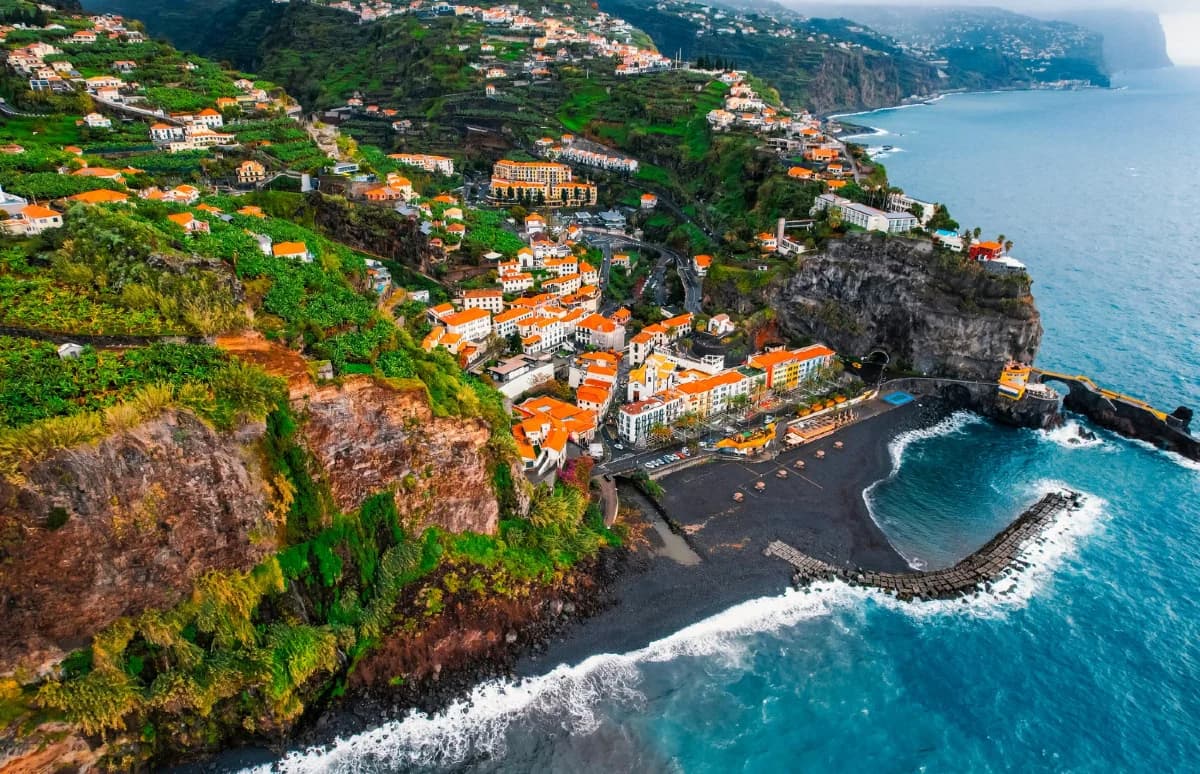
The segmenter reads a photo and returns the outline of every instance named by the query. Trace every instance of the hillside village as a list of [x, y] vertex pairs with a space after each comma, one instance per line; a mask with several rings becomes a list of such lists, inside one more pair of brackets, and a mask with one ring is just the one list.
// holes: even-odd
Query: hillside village
[[[470, 202], [458, 187], [454, 157], [420, 152], [346, 154], [340, 140], [330, 159], [304, 124], [298, 107], [273, 85], [220, 71], [161, 48], [116, 16], [91, 16], [35, 29], [7, 26], [8, 70], [28, 82], [29, 92], [88, 97], [93, 108], [75, 122], [94, 150], [70, 144], [29, 154], [37, 169], [51, 168], [63, 181], [4, 193], [4, 230], [27, 238], [64, 227], [79, 206], [130, 207], [144, 217], [153, 203], [173, 209], [150, 216], [188, 239], [211, 239], [234, 228], [265, 257], [309, 264], [326, 259], [316, 237], [288, 234], [259, 205], [238, 203], [237, 195], [258, 190], [283, 176], [311, 190], [316, 179], [335, 184], [358, 206], [387, 208], [416, 223], [434, 257], [433, 270], [466, 269], [446, 293], [397, 281], [381, 260], [365, 258], [362, 283], [383, 310], [425, 303], [425, 313], [409, 319], [425, 352], [443, 351], [496, 387], [514, 406], [513, 432], [526, 468], [535, 479], [553, 472], [598, 440], [610, 451], [679, 442], [698, 422], [721, 426], [731, 415], [750, 416], [800, 394], [800, 411], [817, 411], [841, 389], [833, 375], [835, 352], [821, 345], [745, 352], [735, 359], [690, 354], [688, 345], [695, 334], [717, 342], [746, 334], [726, 310], [658, 310], [640, 297], [655, 260], [655, 248], [619, 251], [613, 235], [638, 245], [641, 222], [661, 206], [657, 194], [644, 191], [630, 207], [597, 208], [601, 186], [589, 174], [614, 174], [631, 182], [640, 168], [633, 156], [570, 133], [538, 139], [532, 150], [543, 158], [496, 160], [483, 196]], [[1004, 245], [958, 234], [936, 205], [891, 192], [881, 210], [866, 203], [879, 197], [859, 185], [863, 160], [835, 137], [836, 126], [761, 96], [742, 72], [717, 70], [708, 75], [724, 103], [703, 116], [713, 133], [747, 132], [777, 156], [780, 172], [796, 185], [824, 187], [810, 208], [753, 238], [759, 270], [804, 254], [813, 226], [904, 234], [930, 230], [938, 244], [1003, 272], [1024, 271]], [[605, 34], [630, 39], [629, 25], [600, 13], [577, 23], [571, 17], [529, 16], [517, 6], [482, 7], [335, 3], [366, 21], [388, 14], [459, 15], [480, 19], [489, 29], [535, 34], [526, 72], [575, 58], [567, 47], [543, 54], [552, 45], [575, 46], [616, 63], [616, 74], [673, 66], [669, 61]], [[694, 252], [674, 267], [699, 289], [715, 263], [712, 254]], [[393, 110], [349, 96], [346, 111], [379, 114], [401, 135], [408, 120]], [[331, 377], [360, 366], [336, 356], [321, 372]], [[192, 182], [181, 181], [182, 164], [151, 169], [173, 157], [191, 161]], [[26, 149], [15, 142], [0, 149], [21, 170]], [[129, 138], [126, 145], [106, 143], [106, 134]], [[481, 64], [492, 54], [486, 41], [478, 48]], [[200, 79], [206, 91], [186, 86]]]
[[[872, 351], [835, 352], [831, 336], [786, 330], [764, 295], [842, 242], [900, 247], [947, 275], [1018, 292], [1028, 284], [1009, 240], [960, 227], [943, 205], [905, 195], [836, 122], [785, 104], [770, 86], [743, 69], [662, 59], [644, 34], [612, 16], [509, 5], [463, 9], [475, 79], [465, 104], [495, 106], [452, 125], [416, 101], [369, 99], [348, 85], [336, 108], [301, 106], [276, 83], [172, 48], [120, 15], [63, 13], [25, 3], [0, 26], [0, 370], [0, 484], [22, 511], [0, 514], [7, 550], [0, 591], [19, 623], [0, 636], [0, 657], [34, 662], [19, 678], [0, 677], [0, 725], [34, 728], [19, 754], [41, 755], [64, 737], [105, 740], [94, 752], [122, 770], [247, 739], [279, 738], [345, 687], [352, 669], [379, 654], [381, 637], [415, 637], [444, 624], [458, 637], [456, 612], [479, 601], [531, 600], [627, 537], [604, 476], [638, 476], [714, 459], [769, 455], [834, 433], [874, 398], [882, 368]], [[415, 4], [395, 14], [431, 29], [458, 8]], [[355, 26], [391, 9], [377, 3], [321, 13]], [[136, 567], [115, 591], [95, 579], [115, 565]], [[525, 80], [550, 106], [507, 101]], [[385, 667], [388, 688], [407, 691], [411, 668]], [[517, 46], [527, 32], [549, 46]], [[172, 498], [194, 510], [177, 517]]]

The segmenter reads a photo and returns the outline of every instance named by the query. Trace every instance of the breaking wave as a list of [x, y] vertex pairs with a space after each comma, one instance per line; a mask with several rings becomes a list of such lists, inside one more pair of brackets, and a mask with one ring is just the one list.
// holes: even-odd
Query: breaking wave
[[[1038, 434], [1044, 439], [1065, 448], [1078, 449], [1107, 446], [1106, 441], [1095, 432], [1086, 430], [1080, 423], [1073, 419], [1069, 419], [1062, 426], [1049, 430], [1037, 430]], [[1091, 437], [1084, 436], [1082, 432], [1087, 432]]]

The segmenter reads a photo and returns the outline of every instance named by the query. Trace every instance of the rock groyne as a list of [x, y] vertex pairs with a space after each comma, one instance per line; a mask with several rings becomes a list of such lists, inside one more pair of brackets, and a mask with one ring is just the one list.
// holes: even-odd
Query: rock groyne
[[955, 598], [973, 594], [995, 581], [1019, 562], [1018, 556], [1024, 546], [1041, 535], [1060, 514], [1079, 508], [1081, 495], [1068, 491], [1048, 494], [1024, 512], [1011, 524], [982, 547], [952, 567], [938, 570], [901, 573], [878, 572], [857, 568], [839, 567], [807, 555], [780, 541], [773, 541], [764, 552], [768, 556], [774, 556], [789, 562], [795, 569], [793, 580], [797, 586], [805, 586], [815, 581], [838, 579], [850, 584], [878, 588], [902, 600]]

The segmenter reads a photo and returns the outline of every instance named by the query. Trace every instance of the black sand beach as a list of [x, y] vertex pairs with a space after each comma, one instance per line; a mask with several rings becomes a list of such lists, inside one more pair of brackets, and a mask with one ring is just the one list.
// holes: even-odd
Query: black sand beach
[[[747, 600], [784, 591], [792, 570], [782, 561], [762, 555], [769, 541], [780, 539], [809, 554], [837, 565], [899, 572], [909, 568], [869, 515], [862, 491], [891, 472], [888, 443], [901, 432], [931, 425], [945, 416], [943, 407], [929, 399], [890, 410], [840, 430], [833, 436], [781, 454], [772, 461], [717, 460], [660, 479], [666, 515], [702, 561], [688, 565], [677, 560], [655, 530], [647, 530], [654, 556], [616, 582], [617, 605], [572, 627], [564, 639], [549, 644], [544, 652], [524, 657], [518, 664], [519, 675], [541, 674], [561, 663], [577, 663], [594, 654], [630, 652]], [[657, 518], [652, 504], [630, 486], [621, 487], [622, 505], [638, 504], [651, 520]], [[735, 503], [732, 494], [739, 489], [746, 494], [743, 502]], [[792, 467], [797, 458], [807, 462], [803, 472]], [[785, 480], [775, 475], [781, 467], [790, 473]], [[767, 485], [761, 493], [753, 488], [759, 479]], [[815, 459], [817, 450], [825, 450], [825, 459]], [[834, 441], [841, 441], [845, 448], [834, 450]]]

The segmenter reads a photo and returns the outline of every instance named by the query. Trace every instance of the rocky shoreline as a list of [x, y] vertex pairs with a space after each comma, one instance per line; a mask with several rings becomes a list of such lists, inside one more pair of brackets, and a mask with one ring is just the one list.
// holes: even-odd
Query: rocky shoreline
[[[617, 602], [612, 590], [618, 578], [643, 560], [627, 547], [602, 549], [598, 556], [583, 563], [560, 583], [537, 589], [524, 599], [487, 598], [482, 604], [476, 599], [451, 599], [436, 623], [416, 633], [397, 632], [364, 659], [350, 676], [344, 696], [311, 709], [293, 733], [268, 746], [259, 740], [225, 750], [202, 760], [176, 762], [169, 770], [183, 774], [237, 771], [247, 767], [273, 763], [289, 751], [325, 744], [404, 717], [413, 711], [432, 714], [469, 695], [475, 687], [487, 681], [514, 678], [520, 660], [547, 651], [553, 641], [568, 635], [579, 622], [612, 608]], [[386, 678], [396, 659], [406, 658], [407, 666], [423, 676], [401, 682]], [[457, 649], [444, 644], [458, 641]]]

